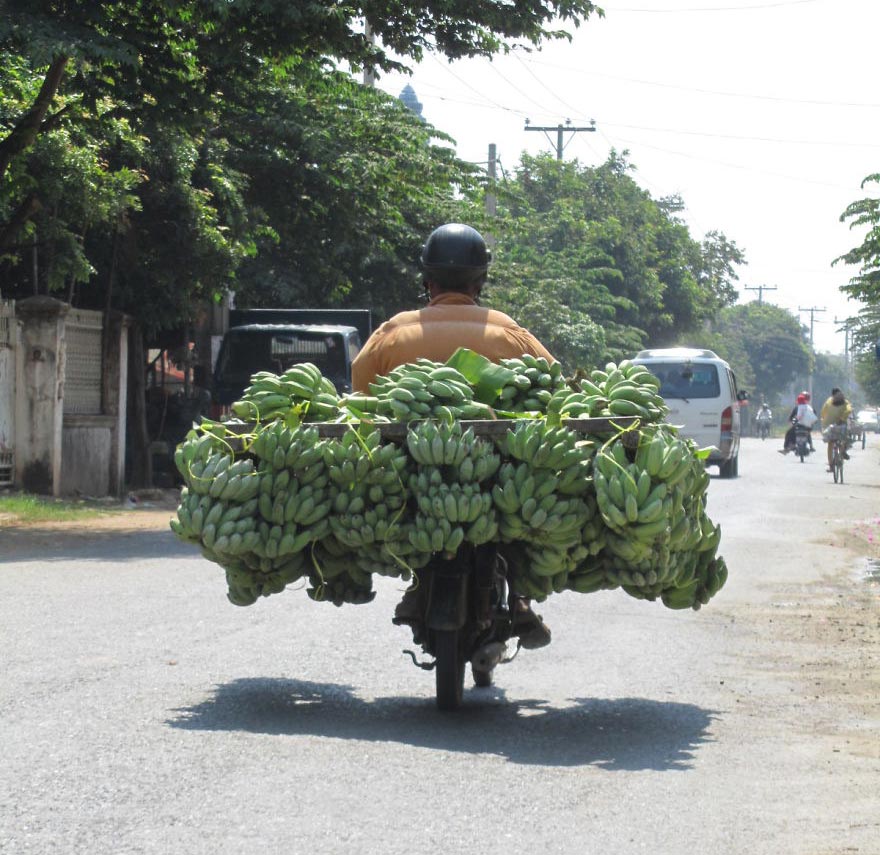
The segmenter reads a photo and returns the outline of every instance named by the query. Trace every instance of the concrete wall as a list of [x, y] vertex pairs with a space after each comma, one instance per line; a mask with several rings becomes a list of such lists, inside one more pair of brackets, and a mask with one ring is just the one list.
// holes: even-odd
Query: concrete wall
[[[28, 492], [58, 496], [77, 494], [93, 496], [120, 495], [124, 492], [125, 422], [127, 386], [127, 319], [117, 314], [104, 319], [102, 313], [71, 311], [68, 305], [49, 297], [36, 297], [17, 302], [15, 309], [19, 332], [15, 351], [14, 486]], [[65, 407], [65, 384], [68, 352], [80, 370], [72, 370], [70, 406]], [[85, 350], [77, 339], [77, 334], [88, 328], [90, 342]]]
[[15, 482], [23, 491], [60, 496], [61, 452], [61, 436], [63, 413], [64, 342], [64, 317], [69, 309], [67, 305], [48, 297], [34, 297], [16, 303], [16, 315], [21, 324], [18, 346], [16, 352], [16, 410]]

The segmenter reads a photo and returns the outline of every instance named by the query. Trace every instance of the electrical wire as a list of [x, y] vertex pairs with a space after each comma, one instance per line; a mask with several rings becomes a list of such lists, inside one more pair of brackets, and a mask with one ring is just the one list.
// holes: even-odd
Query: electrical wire
[[695, 7], [663, 8], [657, 9], [622, 7], [616, 8], [602, 7], [606, 13], [624, 12], [631, 13], [694, 13], [717, 12], [731, 12], [752, 11], [791, 6], [798, 6], [817, 2], [817, 0], [777, 0], [773, 2], [769, 2], [739, 6], [709, 7]]
[[530, 62], [539, 65], [543, 65], [570, 73], [592, 76], [642, 85], [671, 89], [687, 92], [693, 92], [698, 94], [775, 102], [800, 104], [827, 107], [879, 108], [880, 103], [874, 102], [833, 101], [818, 99], [804, 99], [749, 93], [744, 93], [684, 86], [639, 78], [634, 78], [574, 67], [532, 58]]

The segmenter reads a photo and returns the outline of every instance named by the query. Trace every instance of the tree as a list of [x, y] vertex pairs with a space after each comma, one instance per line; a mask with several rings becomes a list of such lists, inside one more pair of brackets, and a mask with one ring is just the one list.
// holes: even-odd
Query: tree
[[752, 398], [756, 400], [763, 398], [774, 404], [779, 403], [790, 386], [797, 378], [809, 375], [811, 367], [811, 353], [806, 331], [797, 318], [788, 311], [766, 303], [751, 302], [725, 308], [720, 313], [711, 333], [698, 337], [695, 343], [711, 348], [731, 364], [741, 386], [749, 391]]
[[[486, 298], [535, 331], [553, 353], [573, 369], [631, 356], [648, 343], [654, 346], [674, 344], [700, 330], [728, 298], [718, 284], [722, 276], [710, 283], [703, 274], [710, 264], [703, 258], [703, 250], [677, 215], [684, 207], [677, 197], [656, 201], [630, 177], [631, 168], [624, 156], [612, 151], [607, 161], [598, 167], [582, 167], [577, 161], [561, 162], [549, 156], [523, 156], [513, 178], [498, 184], [498, 218], [487, 224], [498, 243]], [[730, 254], [728, 273], [737, 260]]]
[[[864, 303], [865, 308], [854, 321], [851, 327], [854, 350], [872, 348], [880, 339], [880, 198], [866, 197], [850, 204], [840, 216], [841, 223], [849, 220], [850, 229], [866, 229], [862, 243], [833, 261], [833, 266], [841, 262], [859, 266], [859, 272], [839, 289], [847, 295]], [[880, 184], [880, 172], [866, 177], [861, 184], [862, 189], [871, 184]]]
[[[251, 146], [259, 153], [261, 140], [247, 136], [245, 94], [269, 92], [302, 105], [331, 60], [394, 69], [431, 48], [452, 59], [504, 50], [512, 40], [533, 44], [566, 34], [554, 28], [556, 19], [576, 23], [599, 11], [587, 0], [525, 0], [512, 8], [505, 2], [404, 4], [379, 0], [363, 3], [290, 3], [286, 0], [231, 0], [220, 5], [188, 0], [71, 0], [7, 0], [0, 21], [1, 64], [8, 79], [19, 64], [23, 82], [17, 109], [3, 116], [8, 133], [0, 142], [0, 250], [13, 267], [20, 258], [23, 242], [33, 234], [36, 214], [46, 206], [47, 189], [29, 153], [41, 138], [61, 129], [74, 137], [89, 129], [98, 161], [141, 178], [143, 194], [136, 200], [122, 192], [117, 195], [128, 206], [118, 210], [105, 238], [91, 241], [91, 254], [57, 266], [122, 298], [133, 291], [152, 323], [171, 324], [211, 287], [228, 285], [242, 261], [281, 243], [282, 222], [246, 192], [257, 182], [241, 165]], [[399, 253], [380, 250], [405, 242], [410, 257], [414, 238], [400, 224], [418, 229], [428, 218], [423, 203], [435, 213], [443, 195], [436, 193], [439, 176], [467, 183], [467, 169], [435, 147], [428, 154], [439, 163], [426, 183], [417, 172], [393, 175], [406, 183], [409, 213], [403, 216], [393, 203], [384, 207], [394, 226], [379, 236], [357, 273], [371, 272], [374, 282], [391, 269], [399, 278], [404, 271]], [[324, 105], [322, 127], [310, 131], [307, 111], [273, 138], [311, 150], [308, 159], [290, 151], [287, 165], [319, 171], [342, 162], [313, 157], [321, 139], [333, 141], [328, 115], [339, 76], [327, 74], [334, 82], [318, 98]], [[356, 169], [369, 165], [364, 154], [351, 160], [346, 178], [333, 187], [332, 167], [320, 193], [325, 223], [344, 209]], [[127, 152], [94, 129], [100, 118], [127, 121], [134, 137], [148, 143], [142, 152]], [[291, 119], [262, 99], [251, 129]], [[342, 299], [354, 277], [352, 268], [320, 293]], [[178, 265], [165, 258], [175, 246], [184, 251], [193, 248], [189, 264]], [[71, 229], [62, 220], [64, 206], [57, 206], [52, 221], [59, 236]], [[422, 141], [410, 151], [423, 151], [425, 136], [411, 124], [406, 139]], [[364, 35], [364, 19], [382, 42], [374, 44]], [[157, 277], [149, 276], [145, 259], [166, 270]], [[301, 260], [307, 253], [276, 256], [279, 263]], [[224, 131], [226, 121], [237, 123], [235, 140]], [[381, 211], [364, 223], [377, 232]], [[378, 169], [370, 190], [390, 175]], [[310, 243], [312, 261], [325, 244]], [[124, 262], [131, 264], [126, 288]], [[341, 116], [334, 130], [347, 126]], [[344, 243], [334, 234], [334, 249]]]

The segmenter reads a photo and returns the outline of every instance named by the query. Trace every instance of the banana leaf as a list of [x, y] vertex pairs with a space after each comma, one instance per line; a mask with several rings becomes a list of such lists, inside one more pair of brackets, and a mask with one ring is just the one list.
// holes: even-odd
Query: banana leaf
[[474, 397], [476, 401], [486, 404], [492, 404], [497, 398], [502, 388], [514, 378], [515, 372], [498, 364], [494, 363], [486, 357], [467, 348], [460, 348], [448, 359], [446, 364], [458, 370], [467, 380], [474, 389]]

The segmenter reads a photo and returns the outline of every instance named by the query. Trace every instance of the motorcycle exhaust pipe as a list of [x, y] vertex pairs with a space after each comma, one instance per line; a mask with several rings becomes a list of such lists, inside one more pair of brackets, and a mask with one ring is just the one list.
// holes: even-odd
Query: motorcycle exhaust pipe
[[489, 672], [499, 664], [506, 654], [506, 644], [503, 642], [492, 642], [485, 645], [475, 652], [471, 660], [472, 667], [479, 671]]

